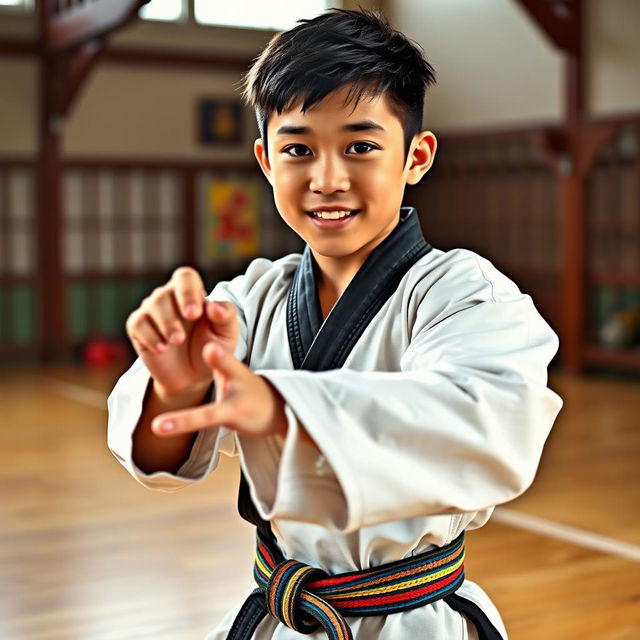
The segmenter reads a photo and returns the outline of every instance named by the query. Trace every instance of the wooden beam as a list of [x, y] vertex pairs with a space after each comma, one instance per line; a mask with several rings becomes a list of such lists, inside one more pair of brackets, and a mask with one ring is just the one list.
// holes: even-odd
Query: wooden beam
[[0, 36], [0, 56], [14, 57], [24, 57], [33, 56], [38, 53], [37, 48], [34, 41], [31, 39], [20, 38], [20, 39], [3, 36]]
[[222, 68], [244, 72], [249, 68], [252, 60], [248, 57], [230, 56], [219, 53], [204, 51], [195, 49], [173, 48], [167, 49], [117, 46], [117, 48], [107, 48], [103, 55], [103, 62], [114, 64], [154, 66], [171, 66], [205, 68], [215, 69]]
[[549, 128], [531, 132], [528, 137], [533, 147], [542, 155], [546, 162], [548, 167], [559, 174], [562, 158], [567, 156], [569, 152], [569, 141], [564, 131], [558, 128]]
[[67, 301], [62, 261], [62, 187], [63, 171], [61, 157], [61, 147], [64, 118], [79, 89], [103, 48], [103, 41], [110, 33], [136, 17], [138, 9], [149, 0], [99, 0], [77, 4], [73, 8], [57, 13], [55, 0], [40, 0], [37, 6], [40, 37], [38, 51], [39, 63], [39, 125], [37, 175], [38, 280], [40, 331], [42, 350], [41, 356], [44, 361], [59, 361], [68, 357], [68, 324], [66, 316]]
[[580, 133], [581, 137], [580, 143], [581, 149], [581, 154], [579, 158], [578, 172], [585, 177], [590, 173], [599, 153], [612, 138], [619, 129], [619, 127], [612, 123], [590, 123], [583, 126]]
[[186, 265], [195, 265], [197, 261], [197, 249], [196, 245], [197, 227], [197, 199], [196, 188], [197, 190], [196, 170], [190, 168], [183, 173], [182, 190], [182, 218], [184, 225], [184, 242], [183, 247]]
[[566, 371], [580, 375], [584, 370], [584, 347], [586, 343], [587, 267], [586, 244], [586, 198], [585, 151], [581, 144], [583, 139], [585, 82], [582, 30], [582, 0], [573, 0], [572, 5], [572, 17], [575, 27], [576, 42], [573, 50], [567, 52], [565, 60], [565, 115], [564, 122], [569, 151], [564, 166], [560, 166], [560, 210], [562, 215], [561, 224], [564, 265], [562, 282], [563, 296], [563, 322], [560, 343], [561, 360]]
[[585, 86], [582, 27], [583, 21], [583, 0], [517, 0], [522, 8], [534, 21], [554, 46], [565, 53], [564, 67], [565, 86], [563, 126], [561, 133], [544, 135], [536, 141], [547, 153], [556, 171], [559, 183], [563, 267], [562, 276], [562, 323], [560, 329], [560, 355], [563, 366], [568, 372], [579, 374], [584, 370], [584, 347], [586, 343], [586, 326], [585, 313], [587, 297], [586, 242], [585, 216], [586, 212], [586, 199], [585, 195], [586, 171], [592, 162], [596, 151], [594, 144], [589, 143], [585, 146], [584, 124], [585, 120], [584, 96]]
[[56, 94], [54, 107], [59, 114], [66, 116], [79, 90], [90, 71], [96, 63], [103, 50], [103, 39], [97, 39], [82, 44], [72, 53], [62, 53], [54, 57], [62, 80], [59, 92]]
[[560, 343], [560, 356], [565, 370], [571, 373], [580, 374], [584, 371], [584, 347], [586, 343], [585, 318], [587, 280], [585, 248], [586, 244], [586, 233], [584, 217], [585, 204], [584, 183], [583, 177], [578, 174], [574, 167], [569, 167], [570, 173], [565, 173], [560, 180], [561, 224], [561, 232], [564, 266], [562, 274], [562, 303], [563, 307]]
[[533, 0], [518, 0], [519, 4], [540, 28], [552, 44], [554, 46], [566, 52], [576, 52], [579, 41], [579, 25], [576, 17], [580, 0], [553, 0], [549, 1]]
[[[105, 42], [100, 54], [102, 62], [118, 65], [134, 65], [158, 67], [164, 67], [168, 66], [236, 70], [242, 72], [246, 71], [251, 64], [253, 58], [246, 56], [231, 56], [194, 48], [180, 48], [136, 47], [125, 46], [111, 47]], [[33, 40], [7, 38], [0, 35], [0, 56], [6, 56], [26, 57], [39, 55], [38, 49]], [[95, 43], [101, 40], [89, 41]]]
[[55, 71], [51, 59], [43, 56], [39, 69], [39, 126], [37, 176], [37, 226], [39, 307], [38, 314], [41, 324], [42, 349], [41, 358], [46, 362], [61, 361], [66, 354], [67, 346], [65, 341], [67, 333], [66, 310], [66, 298], [61, 260], [62, 218], [61, 186], [62, 180], [62, 166], [60, 156], [61, 131], [62, 123], [60, 118], [56, 116], [53, 101], [55, 93]]
[[44, 34], [44, 42], [49, 49], [58, 51], [73, 48], [89, 41], [104, 37], [136, 17], [138, 10], [151, 0], [100, 0], [92, 2], [84, 2], [67, 10], [47, 16]]

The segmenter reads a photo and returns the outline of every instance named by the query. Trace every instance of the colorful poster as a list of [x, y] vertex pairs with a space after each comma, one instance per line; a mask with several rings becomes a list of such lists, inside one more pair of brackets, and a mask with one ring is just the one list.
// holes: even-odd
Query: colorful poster
[[260, 230], [259, 225], [259, 183], [254, 180], [237, 178], [239, 179], [215, 179], [207, 183], [205, 202], [205, 255], [212, 258], [231, 257], [253, 257], [258, 254]]

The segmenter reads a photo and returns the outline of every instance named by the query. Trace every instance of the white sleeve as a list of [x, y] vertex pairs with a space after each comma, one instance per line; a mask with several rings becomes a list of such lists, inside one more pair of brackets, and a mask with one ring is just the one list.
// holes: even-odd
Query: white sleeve
[[[163, 471], [159, 471], [148, 474], [137, 467], [132, 457], [132, 436], [141, 415], [146, 394], [151, 382], [150, 372], [139, 357], [117, 382], [108, 399], [108, 446], [118, 460], [137, 481], [149, 488], [167, 491], [173, 491], [203, 479], [216, 468], [220, 452], [230, 455], [236, 455], [235, 433], [224, 427], [205, 429], [198, 433], [188, 459], [175, 474]], [[237, 315], [240, 327], [240, 337], [234, 355], [243, 362], [247, 355], [247, 325], [241, 301], [251, 280], [251, 273], [256, 274], [256, 268], [252, 264], [247, 271], [250, 277], [239, 276], [231, 281], [219, 283], [207, 297], [209, 300], [230, 301], [235, 305], [238, 311]], [[259, 265], [263, 269], [267, 266], [264, 262]]]
[[132, 436], [141, 415], [145, 396], [151, 382], [151, 377], [142, 360], [138, 358], [129, 370], [124, 373], [117, 382], [108, 399], [108, 424], [107, 435], [109, 448], [115, 457], [136, 480], [148, 488], [169, 491], [173, 491], [206, 477], [217, 465], [220, 452], [230, 455], [235, 455], [235, 446], [233, 434], [223, 427], [203, 430], [198, 433], [188, 459], [175, 474], [164, 471], [159, 471], [148, 474], [141, 470], [135, 463], [132, 456]]
[[[265, 519], [287, 519], [321, 524], [345, 533], [387, 521], [438, 514], [476, 512], [513, 499], [531, 485], [546, 439], [563, 402], [547, 385], [547, 367], [558, 348], [558, 337], [536, 310], [530, 297], [513, 288], [494, 297], [493, 283], [488, 281], [483, 300], [449, 301], [440, 317], [420, 323], [420, 310], [411, 340], [400, 361], [400, 372], [361, 372], [345, 369], [321, 372], [270, 370], [257, 371], [277, 388], [286, 401], [290, 432], [282, 445], [279, 467], [277, 443], [271, 442], [271, 460], [240, 438], [241, 457], [258, 508]], [[298, 419], [319, 447], [320, 457], [299, 441]], [[262, 468], [258, 477], [253, 470]]]

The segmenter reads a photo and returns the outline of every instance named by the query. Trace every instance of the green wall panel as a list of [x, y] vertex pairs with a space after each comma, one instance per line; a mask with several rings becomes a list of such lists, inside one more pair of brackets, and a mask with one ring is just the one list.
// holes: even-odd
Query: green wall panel
[[34, 298], [33, 287], [28, 285], [15, 285], [12, 289], [10, 296], [10, 314], [11, 327], [8, 338], [10, 342], [22, 344], [31, 342], [35, 339], [34, 332], [35, 323], [34, 320]]
[[7, 342], [6, 329], [6, 315], [7, 311], [6, 306], [6, 287], [0, 287], [0, 343]]
[[67, 294], [68, 302], [67, 308], [68, 312], [67, 316], [69, 329], [69, 334], [70, 338], [79, 340], [86, 337], [88, 330], [88, 316], [87, 312], [88, 306], [88, 297], [87, 286], [83, 283], [78, 282], [69, 285]]
[[118, 296], [117, 295], [117, 284], [111, 281], [106, 281], [97, 285], [98, 315], [99, 328], [103, 335], [107, 337], [114, 337], [119, 334], [120, 324], [119, 320], [120, 310], [117, 305]]

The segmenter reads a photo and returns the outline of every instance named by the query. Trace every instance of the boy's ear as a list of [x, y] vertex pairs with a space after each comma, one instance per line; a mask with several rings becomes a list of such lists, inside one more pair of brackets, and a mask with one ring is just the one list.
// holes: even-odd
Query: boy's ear
[[437, 141], [435, 135], [430, 131], [422, 131], [416, 135], [411, 146], [412, 150], [407, 161], [408, 169], [406, 183], [412, 185], [417, 184], [423, 176], [432, 166], [435, 156], [437, 148]]
[[257, 160], [267, 180], [271, 183], [271, 168], [269, 160], [263, 142], [261, 138], [257, 138], [254, 143], [254, 153]]

